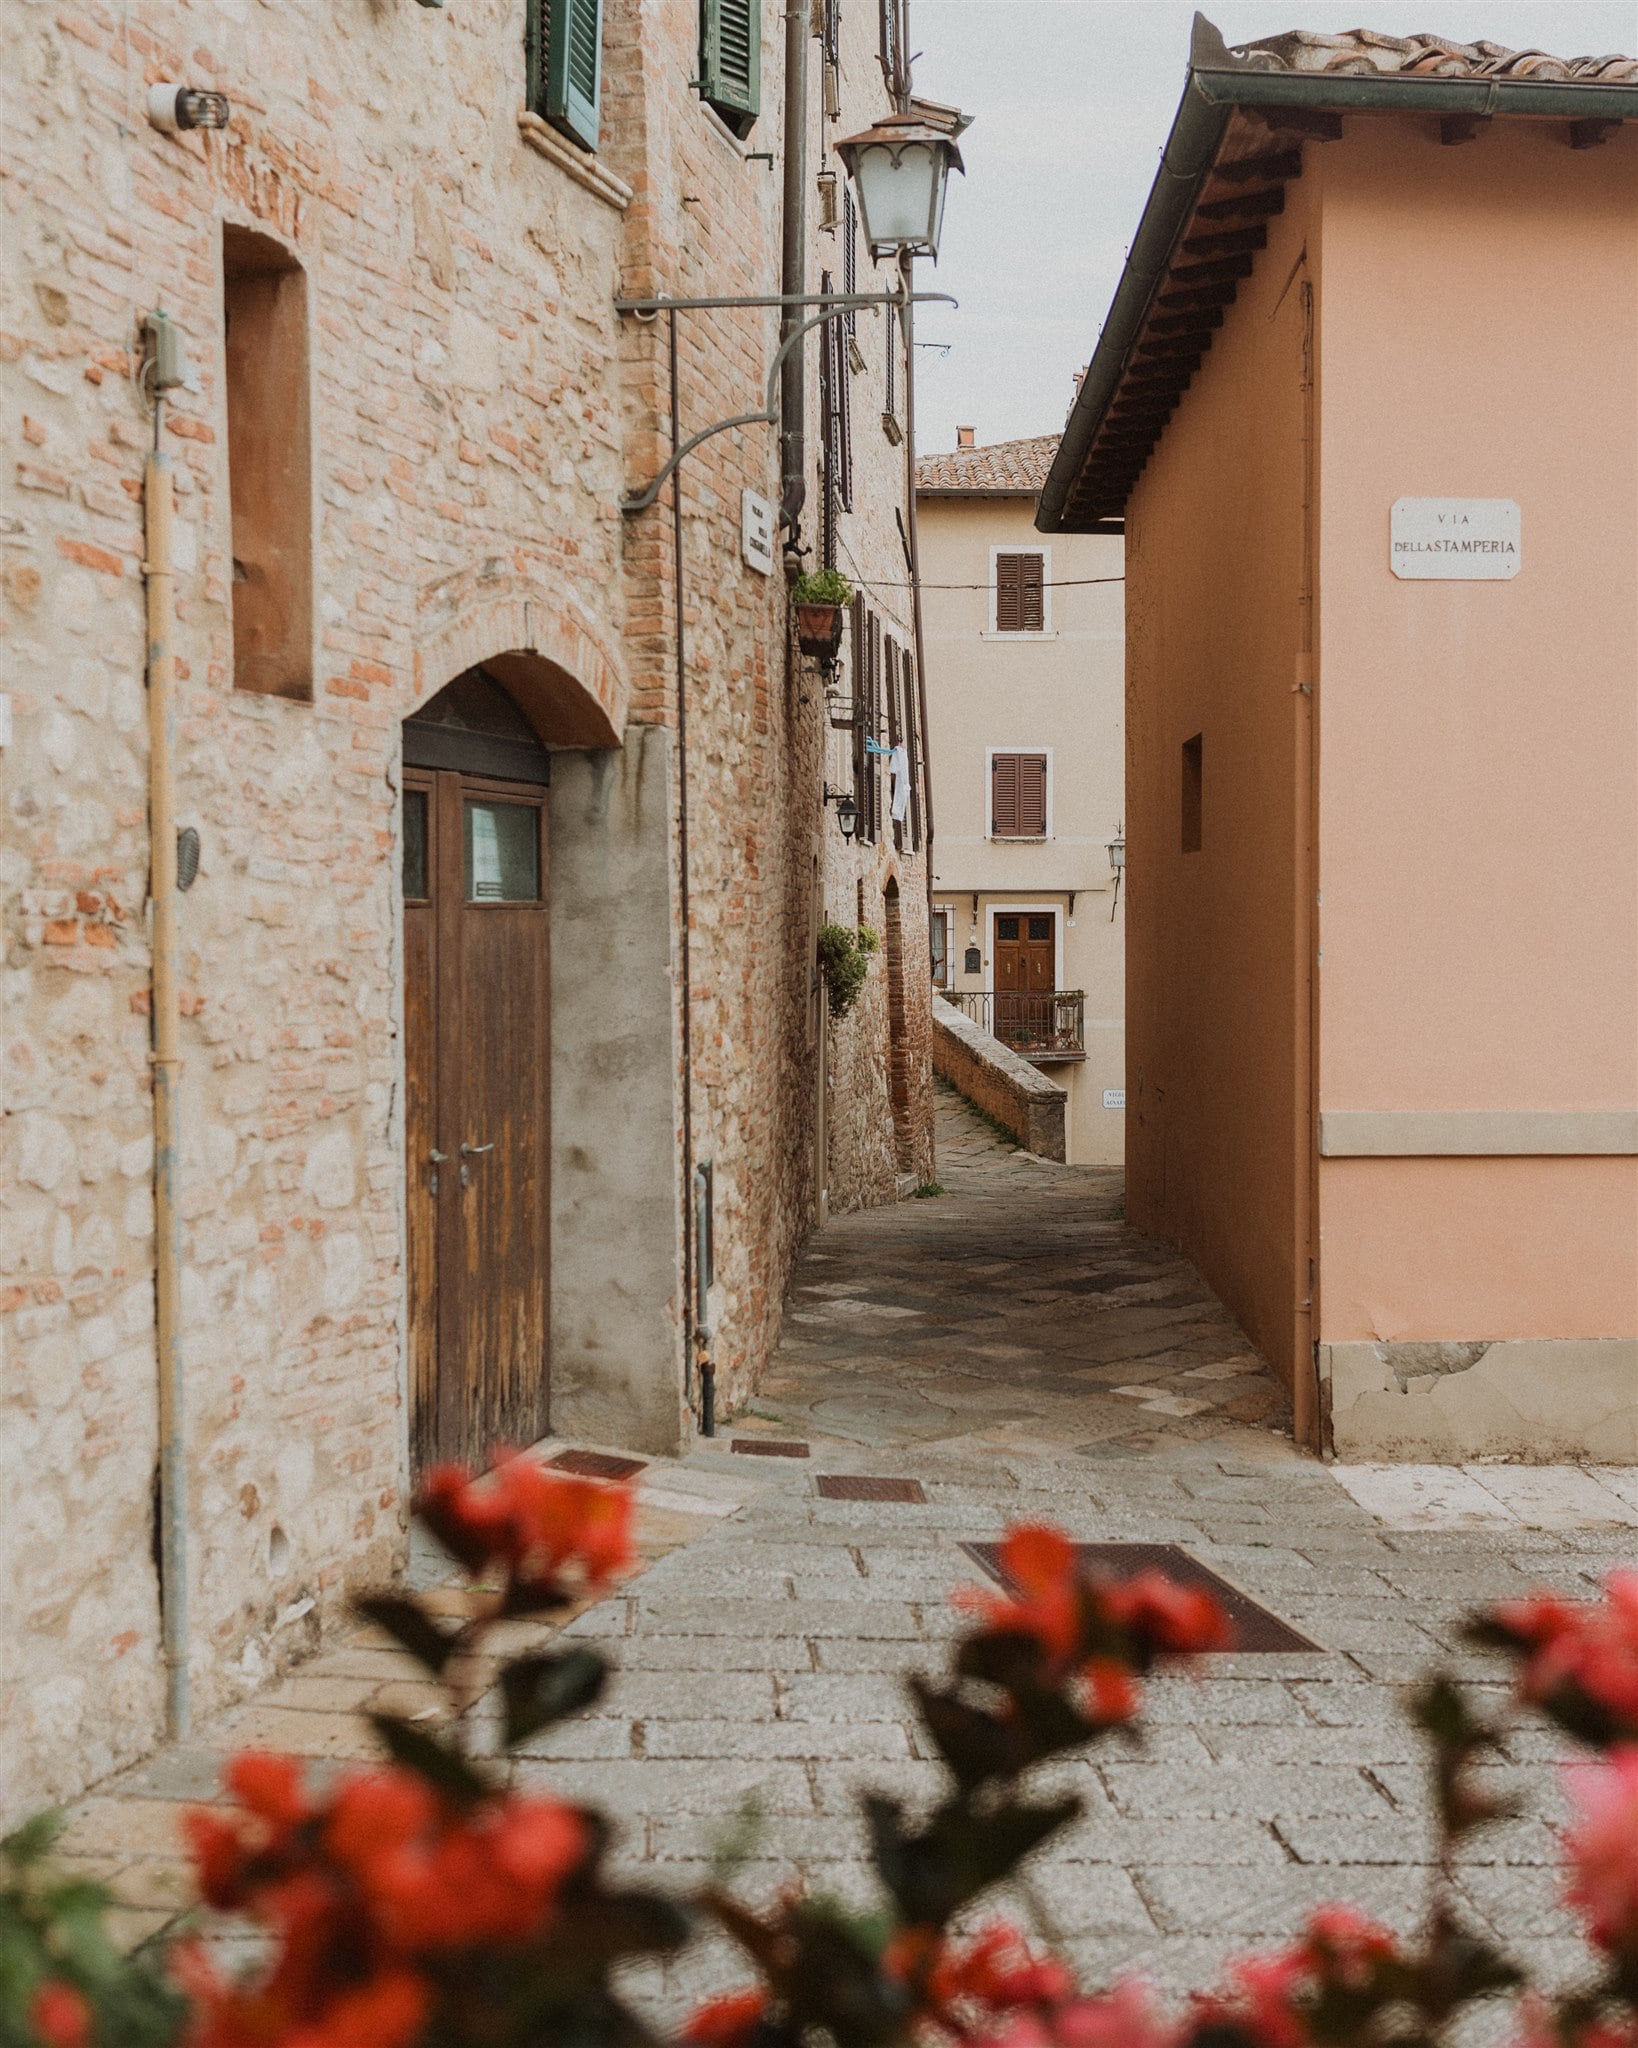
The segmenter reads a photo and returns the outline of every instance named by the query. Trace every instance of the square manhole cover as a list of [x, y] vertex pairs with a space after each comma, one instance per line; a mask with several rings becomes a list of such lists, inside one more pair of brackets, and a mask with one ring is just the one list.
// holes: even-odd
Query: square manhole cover
[[[1084, 1543], [1073, 1546], [1080, 1566], [1121, 1582], [1149, 1570], [1158, 1570], [1179, 1585], [1211, 1594], [1218, 1602], [1229, 1619], [1233, 1639], [1224, 1647], [1228, 1653], [1323, 1653], [1317, 1645], [1176, 1545], [1135, 1543]], [[1001, 1544], [969, 1542], [962, 1546], [990, 1576], [1009, 1590], [1015, 1590], [1000, 1565]]]
[[806, 1459], [810, 1455], [808, 1443], [798, 1441], [762, 1439], [735, 1439], [731, 1440], [731, 1452], [749, 1455]]
[[627, 1480], [646, 1468], [646, 1460], [579, 1449], [569, 1449], [554, 1455], [548, 1462], [550, 1468], [575, 1475], [614, 1481]]
[[920, 1482], [912, 1479], [858, 1475], [824, 1474], [816, 1477], [817, 1492], [821, 1498], [861, 1502], [925, 1503], [926, 1496]]

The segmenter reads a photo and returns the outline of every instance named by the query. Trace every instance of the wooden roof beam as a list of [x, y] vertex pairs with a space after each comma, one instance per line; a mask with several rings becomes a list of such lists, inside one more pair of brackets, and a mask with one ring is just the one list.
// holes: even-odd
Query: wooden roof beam
[[1179, 288], [1213, 284], [1250, 277], [1253, 266], [1251, 253], [1241, 253], [1206, 261], [1172, 264], [1167, 284]]
[[1267, 230], [1264, 225], [1191, 235], [1180, 244], [1183, 254], [1192, 257], [1224, 257], [1259, 251], [1266, 246]]
[[1195, 216], [1197, 220], [1266, 219], [1284, 212], [1285, 189], [1282, 183], [1263, 189], [1234, 194], [1198, 205]]
[[1179, 338], [1198, 333], [1210, 333], [1221, 327], [1223, 320], [1222, 310], [1204, 309], [1197, 312], [1151, 316], [1143, 330], [1146, 343], [1150, 337], [1175, 336]]
[[1164, 311], [1173, 313], [1226, 307], [1234, 302], [1237, 288], [1233, 282], [1217, 285], [1210, 285], [1162, 292], [1155, 303]]
[[1290, 106], [1249, 106], [1242, 109], [1247, 118], [1262, 122], [1272, 133], [1298, 136], [1306, 140], [1333, 141], [1341, 138], [1343, 131], [1343, 118], [1340, 113], [1321, 109], [1301, 109]]
[[1232, 186], [1250, 184], [1284, 183], [1301, 176], [1302, 164], [1300, 149], [1280, 149], [1214, 165], [1209, 175], [1212, 180]]

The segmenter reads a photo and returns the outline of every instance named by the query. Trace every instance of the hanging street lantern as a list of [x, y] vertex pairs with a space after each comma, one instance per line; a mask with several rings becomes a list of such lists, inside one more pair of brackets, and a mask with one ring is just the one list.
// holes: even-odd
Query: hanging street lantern
[[965, 171], [956, 139], [970, 124], [971, 117], [931, 101], [912, 100], [906, 110], [885, 116], [868, 130], [834, 145], [855, 184], [865, 238], [873, 255], [923, 254], [937, 258], [949, 170]]
[[857, 807], [851, 795], [845, 795], [839, 802], [837, 808], [837, 821], [842, 835], [845, 841], [851, 841], [855, 836], [858, 816]]

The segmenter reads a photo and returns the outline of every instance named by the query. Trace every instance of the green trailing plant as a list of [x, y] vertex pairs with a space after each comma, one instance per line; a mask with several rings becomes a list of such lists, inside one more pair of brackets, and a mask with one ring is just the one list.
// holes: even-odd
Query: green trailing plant
[[793, 582], [790, 593], [792, 603], [799, 605], [832, 605], [843, 607], [850, 605], [854, 596], [854, 589], [848, 578], [835, 567], [817, 571], [804, 571]]
[[156, 1952], [121, 1953], [107, 1930], [110, 1897], [104, 1886], [56, 1871], [48, 1857], [61, 1823], [57, 1815], [47, 1813], [36, 1816], [0, 1842], [0, 2048], [165, 2048], [179, 2036], [187, 2011], [185, 2000]]
[[871, 927], [861, 924], [856, 930], [841, 924], [828, 923], [819, 930], [817, 945], [819, 967], [825, 981], [831, 1016], [838, 1019], [845, 1017], [855, 1005], [867, 979], [870, 959], [878, 949], [880, 939]]

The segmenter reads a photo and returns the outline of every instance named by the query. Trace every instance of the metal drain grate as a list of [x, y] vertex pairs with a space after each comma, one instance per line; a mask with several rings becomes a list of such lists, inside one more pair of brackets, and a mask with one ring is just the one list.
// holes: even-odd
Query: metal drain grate
[[[1180, 1585], [1210, 1593], [1223, 1607], [1233, 1630], [1228, 1652], [1255, 1653], [1295, 1652], [1323, 1654], [1321, 1648], [1176, 1545], [1145, 1543], [1084, 1543], [1073, 1546], [1082, 1568], [1121, 1581], [1155, 1569]], [[1000, 1565], [1000, 1544], [969, 1542], [961, 1546], [992, 1577], [1010, 1590], [1015, 1590]]]
[[575, 1475], [614, 1481], [623, 1481], [646, 1469], [647, 1461], [623, 1456], [571, 1448], [553, 1456], [548, 1462], [550, 1468]]
[[735, 1438], [731, 1442], [731, 1450], [736, 1453], [760, 1456], [798, 1458], [806, 1459], [810, 1455], [808, 1443], [797, 1441]]
[[861, 1502], [880, 1502], [925, 1503], [926, 1495], [920, 1482], [913, 1479], [852, 1475], [817, 1475], [816, 1485], [819, 1496], [828, 1499]]

